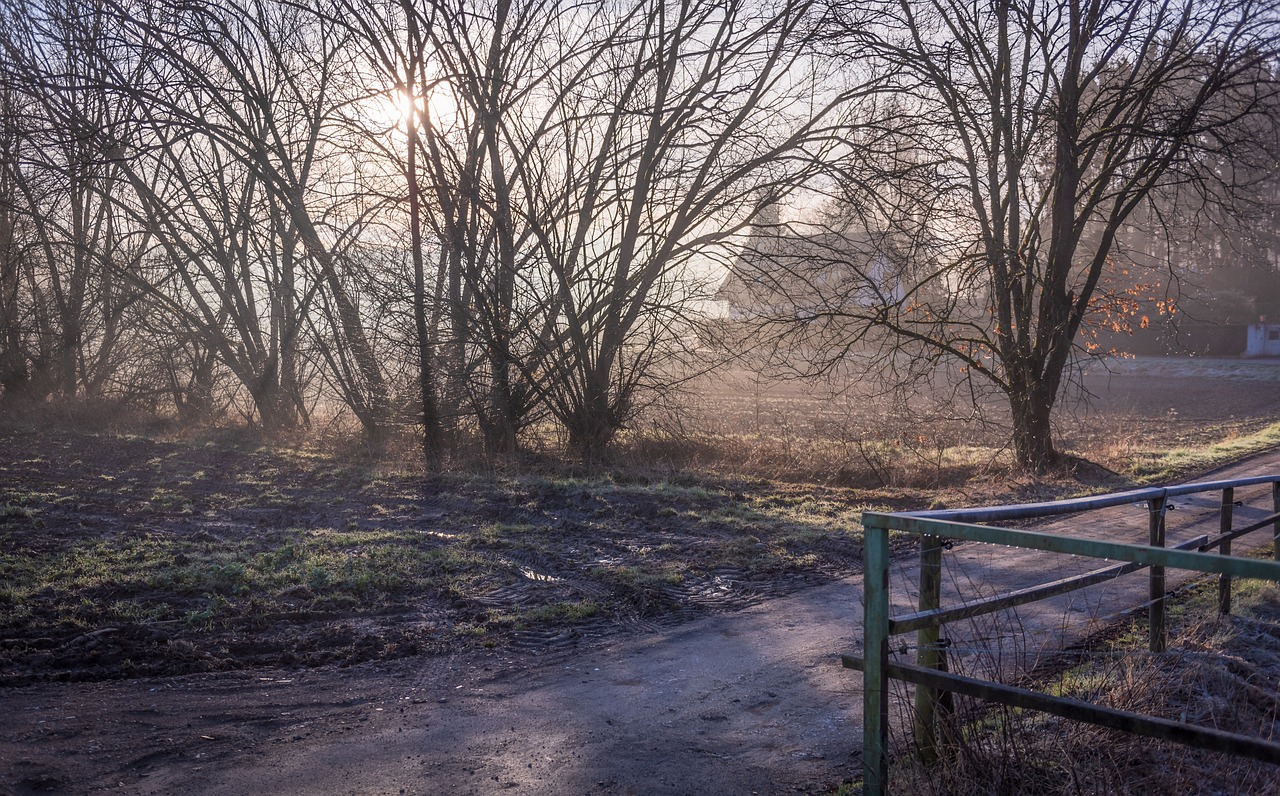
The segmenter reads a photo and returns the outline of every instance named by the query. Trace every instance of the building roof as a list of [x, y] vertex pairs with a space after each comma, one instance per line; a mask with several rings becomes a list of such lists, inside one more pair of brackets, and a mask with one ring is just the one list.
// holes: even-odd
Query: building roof
[[785, 318], [811, 316], [887, 304], [900, 299], [902, 294], [899, 276], [884, 248], [868, 233], [820, 229], [808, 234], [798, 233], [786, 225], [758, 225], [714, 296], [726, 304], [730, 317], [741, 319], [751, 317]]

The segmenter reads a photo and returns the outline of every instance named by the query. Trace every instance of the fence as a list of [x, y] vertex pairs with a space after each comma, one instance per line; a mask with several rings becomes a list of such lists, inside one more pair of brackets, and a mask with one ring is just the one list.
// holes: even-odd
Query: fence
[[[1280, 763], [1280, 745], [1257, 738], [1128, 712], [948, 672], [939, 642], [942, 625], [1075, 591], [1149, 566], [1149, 646], [1154, 653], [1165, 650], [1165, 569], [1169, 567], [1219, 575], [1219, 611], [1230, 612], [1231, 578], [1256, 578], [1280, 582], [1280, 474], [1131, 491], [1058, 502], [973, 509], [899, 513], [864, 512], [864, 609], [865, 659], [845, 655], [844, 665], [864, 672], [864, 795], [877, 796], [886, 792], [888, 771], [889, 678], [915, 683], [915, 732], [918, 746], [927, 763], [935, 751], [935, 716], [941, 693], [950, 692], [1209, 749]], [[1079, 575], [951, 607], [940, 606], [942, 554], [945, 539], [956, 539], [1125, 562]], [[1078, 513], [1134, 503], [1147, 503], [1149, 545], [1129, 544], [981, 524]], [[889, 617], [889, 535], [892, 530], [921, 536], [918, 611], [905, 616]], [[1165, 547], [1165, 518], [1170, 498], [1206, 492], [1221, 492], [1219, 532], [1213, 539], [1203, 535], [1174, 547]], [[1236, 488], [1271, 484], [1272, 514], [1238, 529], [1233, 527]], [[1231, 557], [1231, 541], [1271, 525], [1276, 561]], [[890, 637], [913, 631], [917, 633], [916, 665], [889, 663]]]

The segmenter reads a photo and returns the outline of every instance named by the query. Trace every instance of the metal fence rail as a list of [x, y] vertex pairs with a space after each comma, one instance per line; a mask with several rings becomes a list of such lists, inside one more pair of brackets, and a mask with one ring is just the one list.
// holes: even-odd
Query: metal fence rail
[[[894, 513], [864, 512], [864, 615], [865, 659], [845, 655], [845, 665], [864, 671], [864, 793], [873, 796], [886, 792], [888, 772], [888, 681], [892, 678], [916, 683], [915, 720], [917, 743], [926, 762], [936, 754], [934, 716], [941, 693], [956, 692], [1199, 747], [1233, 752], [1280, 765], [1280, 744], [1188, 724], [1125, 712], [949, 673], [939, 642], [939, 627], [948, 622], [969, 618], [1084, 588], [1142, 568], [1150, 568], [1150, 649], [1165, 650], [1165, 567], [1219, 575], [1219, 611], [1229, 612], [1231, 579], [1238, 576], [1280, 582], [1280, 474], [1255, 477], [1144, 489], [1056, 502], [969, 509]], [[957, 539], [1127, 562], [959, 606], [940, 606], [943, 539]], [[1071, 514], [1139, 502], [1147, 503], [1150, 545], [1128, 544], [978, 524]], [[889, 531], [921, 535], [919, 610], [906, 616], [889, 616]], [[1211, 539], [1203, 535], [1173, 547], [1165, 547], [1165, 516], [1170, 497], [1220, 491], [1220, 534]], [[1235, 489], [1270, 483], [1273, 514], [1239, 529], [1232, 528]], [[1271, 525], [1275, 562], [1231, 557], [1231, 540]], [[917, 659], [915, 667], [889, 663], [890, 636], [913, 631], [917, 633]]]

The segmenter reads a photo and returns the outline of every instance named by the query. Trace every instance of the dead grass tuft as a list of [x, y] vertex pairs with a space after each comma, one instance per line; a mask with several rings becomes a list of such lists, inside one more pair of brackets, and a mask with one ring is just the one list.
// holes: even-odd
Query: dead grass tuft
[[[938, 794], [1092, 794], [1096, 793], [1223, 794], [1271, 794], [1280, 782], [1280, 767], [1135, 736], [1037, 713], [987, 706], [959, 697], [942, 764], [926, 769], [907, 754], [898, 759], [891, 788], [899, 792]], [[1217, 617], [1213, 612], [1216, 587], [1208, 582], [1187, 592], [1173, 617], [1170, 652], [1153, 656], [1142, 649], [1143, 628], [1111, 634], [1111, 640], [1083, 662], [1061, 668], [1049, 680], [1041, 679], [1031, 687], [1128, 711], [1163, 717], [1274, 740], [1280, 733], [1280, 699], [1275, 686], [1280, 680], [1280, 586], [1245, 582], [1236, 596], [1238, 616]]]

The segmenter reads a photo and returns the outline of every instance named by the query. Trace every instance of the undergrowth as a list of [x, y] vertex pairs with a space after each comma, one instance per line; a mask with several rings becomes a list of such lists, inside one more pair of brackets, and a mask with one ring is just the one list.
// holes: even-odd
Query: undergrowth
[[[1153, 655], [1145, 650], [1146, 622], [1112, 628], [1085, 656], [1066, 659], [1026, 687], [1127, 711], [1166, 718], [1275, 741], [1280, 729], [1280, 585], [1257, 581], [1236, 581], [1232, 616], [1218, 616], [1216, 578], [1199, 581], [1180, 592], [1169, 609], [1170, 633], [1168, 652]], [[1273, 794], [1280, 788], [1280, 766], [1132, 735], [1035, 712], [984, 704], [957, 696], [951, 723], [942, 733], [939, 762], [923, 766], [913, 751], [894, 759], [889, 790], [897, 793], [944, 794]], [[912, 749], [912, 740], [899, 738], [898, 749]]]

